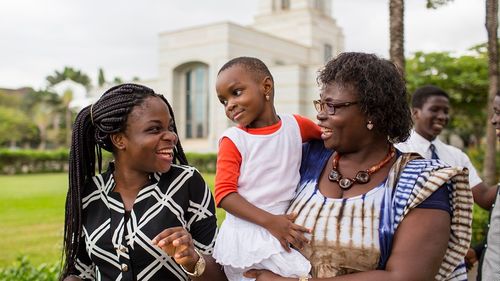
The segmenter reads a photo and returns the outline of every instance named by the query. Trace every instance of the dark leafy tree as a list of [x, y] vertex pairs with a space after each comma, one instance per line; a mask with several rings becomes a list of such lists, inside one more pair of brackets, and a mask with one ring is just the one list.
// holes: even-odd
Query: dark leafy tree
[[87, 88], [88, 89], [91, 85], [91, 80], [88, 75], [87, 75], [83, 73], [79, 70], [75, 70], [74, 68], [70, 67], [65, 67], [62, 72], [56, 71], [51, 75], [47, 76], [46, 79], [49, 83], [49, 87], [57, 84], [67, 79], [69, 79], [73, 81], [81, 84]]

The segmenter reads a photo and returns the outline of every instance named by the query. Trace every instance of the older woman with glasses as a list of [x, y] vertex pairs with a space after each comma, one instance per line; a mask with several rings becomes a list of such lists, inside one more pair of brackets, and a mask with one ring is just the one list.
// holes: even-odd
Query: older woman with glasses
[[[310, 142], [304, 146], [301, 170], [301, 177], [296, 196], [288, 211], [298, 213], [295, 223], [311, 229], [310, 243], [300, 250], [310, 260], [312, 267], [312, 278], [302, 280], [466, 280], [467, 276], [462, 262], [470, 242], [471, 228], [472, 195], [468, 186], [467, 171], [462, 168], [447, 166], [438, 160], [426, 160], [415, 154], [404, 154], [395, 149], [393, 144], [405, 140], [409, 135], [412, 125], [404, 80], [395, 65], [374, 55], [361, 53], [344, 53], [327, 63], [319, 74], [318, 81], [321, 87], [320, 100], [314, 101], [323, 141]], [[246, 273], [248, 277], [254, 277], [257, 281], [274, 280], [298, 280], [277, 276], [264, 270], [254, 270]]]

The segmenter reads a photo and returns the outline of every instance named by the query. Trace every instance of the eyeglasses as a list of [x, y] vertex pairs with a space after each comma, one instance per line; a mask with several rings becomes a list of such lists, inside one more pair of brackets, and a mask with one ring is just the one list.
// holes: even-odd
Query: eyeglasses
[[333, 115], [335, 114], [337, 109], [343, 107], [347, 107], [358, 103], [358, 101], [345, 102], [341, 103], [323, 102], [320, 101], [322, 100], [314, 100], [313, 102], [314, 106], [318, 113], [319, 113], [324, 110], [326, 110], [327, 115]]

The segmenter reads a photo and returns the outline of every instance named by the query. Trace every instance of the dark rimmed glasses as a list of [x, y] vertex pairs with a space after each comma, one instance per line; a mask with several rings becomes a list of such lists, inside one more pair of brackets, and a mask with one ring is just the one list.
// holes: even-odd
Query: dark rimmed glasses
[[323, 102], [320, 101], [322, 100], [314, 100], [313, 102], [314, 106], [318, 113], [319, 113], [324, 110], [325, 110], [328, 115], [333, 115], [335, 114], [337, 109], [343, 107], [347, 107], [358, 103], [358, 101], [345, 102], [341, 103]]

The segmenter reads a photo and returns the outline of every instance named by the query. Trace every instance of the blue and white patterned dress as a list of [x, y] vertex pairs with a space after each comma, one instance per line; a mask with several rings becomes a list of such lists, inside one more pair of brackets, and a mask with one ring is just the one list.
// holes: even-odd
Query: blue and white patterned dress
[[349, 198], [334, 199], [323, 196], [317, 187], [322, 170], [333, 152], [325, 149], [322, 142], [311, 142], [304, 145], [303, 157], [301, 169], [301, 180], [295, 197], [288, 211], [299, 213], [295, 222], [313, 230], [310, 244], [301, 252], [311, 261], [313, 277], [329, 277], [384, 268], [391, 251], [392, 239], [400, 223], [411, 209], [426, 204], [426, 200], [440, 187], [447, 188], [447, 195], [441, 201], [449, 199], [446, 203], [451, 214], [451, 233], [447, 251], [436, 280], [467, 280], [463, 259], [470, 243], [472, 211], [472, 196], [468, 183], [466, 170], [448, 167], [438, 160], [410, 159], [410, 154], [398, 154], [398, 159], [392, 168], [386, 181], [365, 194]]

